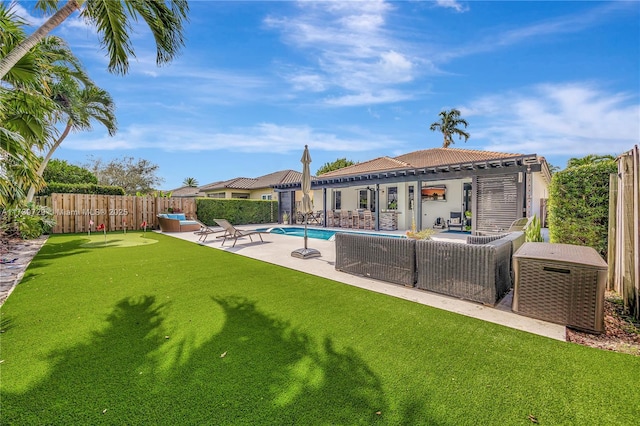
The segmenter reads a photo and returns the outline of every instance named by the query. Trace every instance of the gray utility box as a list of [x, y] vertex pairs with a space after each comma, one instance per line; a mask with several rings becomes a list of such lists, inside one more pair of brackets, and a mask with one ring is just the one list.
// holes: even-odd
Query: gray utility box
[[604, 295], [607, 278], [607, 264], [593, 248], [566, 244], [536, 243], [524, 243], [513, 256], [515, 278], [512, 310], [520, 314], [547, 321], [561, 324], [577, 329], [594, 333], [602, 333], [604, 329]]

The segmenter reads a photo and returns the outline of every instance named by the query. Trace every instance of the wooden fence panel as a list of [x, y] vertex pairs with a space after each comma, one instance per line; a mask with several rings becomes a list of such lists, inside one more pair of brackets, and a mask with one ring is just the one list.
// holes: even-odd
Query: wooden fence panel
[[618, 177], [615, 227], [610, 227], [609, 238], [614, 240], [615, 249], [614, 264], [609, 263], [610, 272], [610, 279], [613, 275], [613, 289], [622, 294], [625, 307], [635, 318], [640, 320], [640, 185], [640, 151], [637, 145], [632, 150], [618, 157]]
[[196, 217], [196, 203], [194, 198], [177, 198], [124, 196], [86, 194], [65, 194], [55, 193], [48, 196], [34, 197], [35, 204], [51, 207], [57, 222], [51, 233], [82, 233], [95, 230], [100, 224], [104, 224], [108, 231], [123, 231], [125, 227], [129, 230], [140, 230], [142, 223], [146, 221], [148, 230], [158, 228], [157, 215], [167, 212], [169, 208], [178, 209], [188, 217]]

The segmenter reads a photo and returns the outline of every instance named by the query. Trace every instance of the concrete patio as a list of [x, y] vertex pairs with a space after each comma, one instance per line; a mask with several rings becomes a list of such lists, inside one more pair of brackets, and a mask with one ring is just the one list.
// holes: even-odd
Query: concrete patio
[[[302, 259], [291, 256], [291, 252], [304, 246], [303, 238], [277, 234], [263, 234], [264, 243], [260, 242], [260, 238], [254, 234], [252, 243], [248, 237], [239, 239], [234, 247], [230, 246], [234, 243], [229, 241], [221, 247], [221, 240], [215, 237], [223, 234], [220, 228], [221, 233], [209, 235], [204, 243], [198, 242], [199, 236], [192, 232], [172, 233], [165, 233], [165, 235], [197, 243], [203, 246], [222, 250], [329, 279], [368, 290], [407, 300], [520, 330], [562, 341], [566, 341], [566, 330], [564, 326], [522, 316], [511, 311], [511, 292], [494, 307], [445, 296], [426, 291], [347, 274], [335, 269], [335, 242], [308, 238], [308, 247], [319, 250], [322, 255], [316, 258]], [[465, 235], [438, 233], [433, 239], [451, 239], [462, 243]], [[243, 230], [253, 230], [266, 225], [249, 225], [237, 227]]]

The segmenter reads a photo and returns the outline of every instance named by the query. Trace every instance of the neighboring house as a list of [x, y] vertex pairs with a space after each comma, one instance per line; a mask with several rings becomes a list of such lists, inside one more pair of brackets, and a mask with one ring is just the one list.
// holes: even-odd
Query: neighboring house
[[302, 173], [291, 170], [283, 170], [256, 178], [248, 178], [240, 177], [224, 181], [217, 182], [202, 186], [198, 188], [203, 195], [210, 198], [239, 199], [247, 199], [276, 200], [277, 195], [273, 188], [274, 185], [296, 183], [300, 184]]
[[[372, 210], [377, 229], [392, 229], [409, 230], [414, 220], [418, 229], [431, 228], [439, 217], [446, 221], [453, 215], [471, 212], [471, 230], [495, 232], [506, 229], [515, 219], [534, 215], [545, 216], [544, 208], [551, 176], [545, 159], [534, 154], [527, 155], [452, 148], [436, 148], [412, 152], [392, 158], [382, 157], [363, 162], [318, 176], [311, 182], [317, 210], [323, 210], [325, 215], [338, 210]], [[292, 191], [299, 191], [300, 181], [275, 185], [282, 211], [291, 211], [290, 199]]]
[[170, 191], [172, 197], [181, 197], [185, 198], [198, 197], [203, 197], [207, 195], [203, 194], [198, 187], [184, 186]]

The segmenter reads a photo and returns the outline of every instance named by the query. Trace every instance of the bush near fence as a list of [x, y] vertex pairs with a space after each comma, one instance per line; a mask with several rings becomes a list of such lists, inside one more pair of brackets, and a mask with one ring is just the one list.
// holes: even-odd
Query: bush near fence
[[113, 186], [93, 184], [70, 184], [51, 182], [37, 194], [40, 196], [46, 196], [55, 193], [80, 194], [89, 194], [112, 195], [125, 195], [125, 192], [123, 188], [118, 186]]
[[609, 198], [610, 174], [618, 172], [616, 164], [614, 160], [568, 168], [554, 174], [549, 188], [548, 221], [550, 239], [551, 243], [559, 243], [572, 244], [592, 247], [607, 259], [607, 242], [609, 211]]
[[222, 199], [198, 198], [196, 201], [196, 210], [198, 219], [207, 225], [212, 226], [216, 225], [213, 219], [225, 219], [235, 225], [249, 224], [272, 223], [277, 222], [278, 210], [278, 205], [277, 201], [263, 200], [239, 199]]

